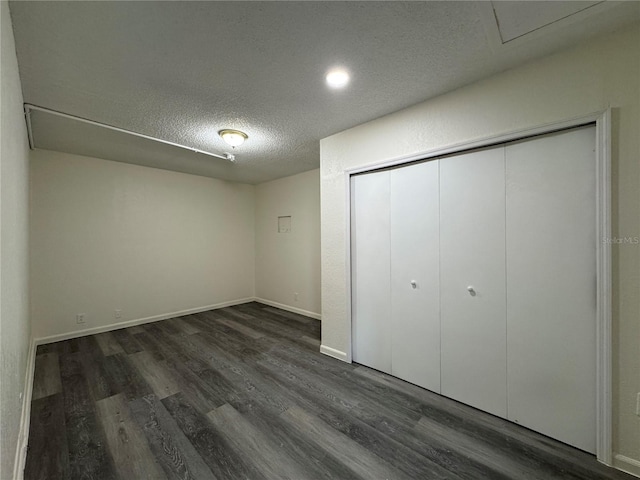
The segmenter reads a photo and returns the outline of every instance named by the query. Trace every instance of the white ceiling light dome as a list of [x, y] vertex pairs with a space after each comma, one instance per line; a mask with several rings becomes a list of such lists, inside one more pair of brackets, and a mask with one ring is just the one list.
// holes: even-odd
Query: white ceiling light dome
[[234, 148], [243, 144], [246, 139], [248, 139], [248, 135], [241, 131], [233, 129], [223, 129], [218, 132], [221, 138], [229, 145]]

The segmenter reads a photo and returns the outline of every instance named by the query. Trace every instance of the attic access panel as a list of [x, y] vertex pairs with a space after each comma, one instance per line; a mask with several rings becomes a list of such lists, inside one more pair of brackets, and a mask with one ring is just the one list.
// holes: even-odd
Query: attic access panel
[[502, 42], [506, 43], [517, 38], [585, 10], [604, 2], [598, 1], [491, 1]]

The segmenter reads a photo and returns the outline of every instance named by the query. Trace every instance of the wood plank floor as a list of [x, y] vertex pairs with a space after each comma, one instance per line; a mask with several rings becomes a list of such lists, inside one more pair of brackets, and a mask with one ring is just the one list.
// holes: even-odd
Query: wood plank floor
[[573, 479], [632, 479], [627, 475], [599, 464], [592, 456], [535, 433], [366, 367], [347, 364], [319, 354], [320, 323], [311, 319], [255, 303], [251, 303], [38, 347], [25, 478], [30, 479], [328, 479]]

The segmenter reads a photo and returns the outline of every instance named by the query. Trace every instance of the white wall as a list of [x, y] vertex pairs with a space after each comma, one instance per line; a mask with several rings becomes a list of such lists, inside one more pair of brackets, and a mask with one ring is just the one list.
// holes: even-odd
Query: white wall
[[[640, 26], [636, 26], [592, 41], [579, 47], [544, 58], [426, 102], [321, 140], [322, 314], [322, 343], [324, 349], [349, 358], [350, 327], [347, 317], [347, 194], [344, 169], [365, 166], [398, 157], [472, 141], [578, 117], [613, 107], [613, 156], [612, 160], [613, 234], [618, 237], [640, 237]], [[614, 413], [614, 451], [621, 455], [615, 461], [640, 475], [640, 463], [634, 465], [630, 459], [640, 462], [640, 417], [635, 415], [636, 395], [640, 388], [640, 246], [632, 244], [614, 245], [613, 257]]]
[[[319, 169], [256, 185], [256, 296], [261, 299], [319, 318], [320, 314], [320, 192]], [[278, 216], [292, 216], [292, 227], [290, 233], [278, 233]], [[297, 300], [293, 296], [298, 293]]]
[[28, 277], [28, 147], [23, 110], [23, 102], [8, 2], [2, 0], [0, 4], [1, 60], [1, 70], [0, 183], [0, 343], [1, 360], [0, 371], [0, 478], [12, 478], [16, 448], [19, 441], [21, 416], [23, 403], [20, 395], [24, 392], [30, 336]]
[[[128, 321], [175, 313], [254, 297], [254, 186], [209, 178], [37, 149], [31, 156], [31, 270], [33, 336], [39, 338], [66, 334]], [[86, 322], [83, 326], [76, 323], [77, 313], [86, 313]], [[122, 317], [116, 320], [114, 312], [121, 309]]]

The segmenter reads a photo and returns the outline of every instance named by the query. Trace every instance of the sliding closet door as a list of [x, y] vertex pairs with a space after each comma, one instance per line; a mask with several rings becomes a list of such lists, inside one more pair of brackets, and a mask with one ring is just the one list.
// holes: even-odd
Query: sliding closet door
[[506, 339], [505, 274], [505, 211], [504, 150], [502, 147], [474, 152], [440, 160], [441, 304], [441, 388], [442, 394], [499, 416], [506, 416]]
[[439, 305], [439, 214], [438, 161], [432, 161], [391, 170], [391, 254], [392, 374], [413, 383], [436, 392], [440, 392], [440, 328]]
[[596, 396], [596, 272], [595, 126], [546, 136], [506, 147], [507, 202], [508, 358], [508, 419], [590, 452], [595, 453]]
[[390, 172], [384, 171], [351, 177], [351, 200], [352, 310], [352, 336], [353, 360], [384, 372], [391, 373], [391, 349], [390, 252]]

